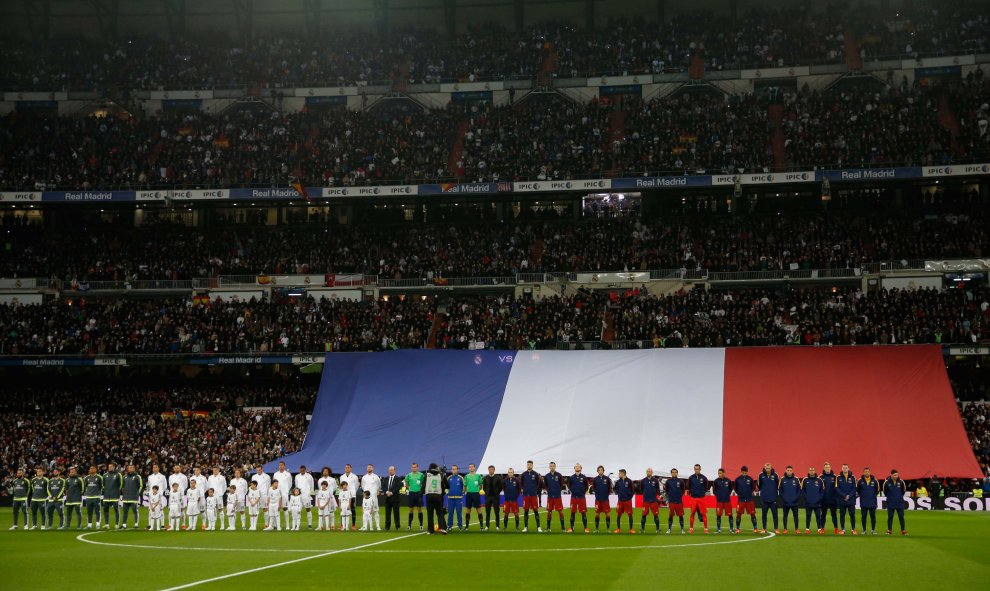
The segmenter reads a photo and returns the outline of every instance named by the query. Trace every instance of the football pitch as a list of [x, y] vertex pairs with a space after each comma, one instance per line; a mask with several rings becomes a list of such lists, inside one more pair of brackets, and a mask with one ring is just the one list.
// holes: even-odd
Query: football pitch
[[519, 589], [553, 588], [600, 589], [695, 588], [718, 584], [734, 589], [757, 589], [810, 582], [818, 589], [847, 589], [852, 585], [896, 585], [900, 588], [978, 588], [990, 580], [990, 512], [907, 512], [909, 536], [885, 536], [886, 512], [878, 513], [878, 536], [818, 535], [760, 535], [749, 532], [745, 517], [743, 534], [680, 534], [675, 521], [674, 534], [657, 534], [650, 519], [645, 533], [560, 533], [536, 533], [531, 521], [530, 533], [517, 533], [511, 520], [507, 532], [455, 531], [446, 536], [422, 534], [415, 523], [411, 532], [319, 532], [306, 529], [299, 532], [153, 532], [129, 529], [122, 531], [9, 531], [12, 510], [4, 507], [0, 521], [0, 578], [3, 589], [23, 589], [41, 584], [82, 590], [277, 589], [331, 589], [341, 585], [366, 590]]

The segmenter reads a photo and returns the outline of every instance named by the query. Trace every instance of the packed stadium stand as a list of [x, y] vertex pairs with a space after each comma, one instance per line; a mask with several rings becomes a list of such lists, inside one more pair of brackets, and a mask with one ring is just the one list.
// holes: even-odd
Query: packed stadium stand
[[[557, 15], [519, 16], [488, 24], [452, 16], [439, 25], [372, 22], [350, 27], [230, 25], [226, 31], [115, 32], [97, 38], [53, 24], [43, 42], [3, 43], [0, 50], [0, 378], [0, 481], [21, 467], [136, 461], [144, 474], [152, 463], [224, 468], [259, 466], [298, 451], [305, 440], [324, 356], [403, 349], [585, 350], [923, 345], [940, 346], [972, 448], [985, 474], [990, 462], [990, 286], [990, 40], [985, 3], [901, 2], [899, 10], [841, 4], [804, 9], [694, 10], [645, 15], [586, 16], [596, 27]], [[969, 491], [971, 481], [947, 481], [949, 489]]]

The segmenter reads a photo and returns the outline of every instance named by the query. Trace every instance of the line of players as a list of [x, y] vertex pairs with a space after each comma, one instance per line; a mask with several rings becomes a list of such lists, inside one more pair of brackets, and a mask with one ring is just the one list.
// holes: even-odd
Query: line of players
[[[526, 471], [517, 476], [511, 467], [503, 478], [489, 465], [487, 476], [479, 477], [472, 466], [467, 480], [456, 471], [443, 482], [448, 501], [448, 527], [452, 527], [454, 516], [462, 528], [462, 509], [477, 510], [479, 526], [486, 531], [491, 525], [491, 513], [495, 512], [495, 530], [506, 528], [511, 514], [519, 530], [519, 496], [523, 501], [523, 533], [528, 531], [530, 510], [541, 533], [540, 498], [546, 492], [546, 531], [551, 531], [553, 512], [558, 513], [561, 531], [565, 529], [562, 495], [566, 490], [571, 495], [569, 532], [573, 532], [578, 513], [587, 534], [587, 494], [595, 496], [595, 532], [604, 516], [607, 531], [611, 530], [610, 494], [617, 495], [615, 534], [621, 532], [622, 515], [628, 515], [630, 533], [634, 533], [632, 498], [637, 492], [644, 497], [639, 530], [644, 531], [651, 514], [658, 534], [661, 530], [659, 511], [661, 498], [668, 504], [667, 534], [671, 533], [675, 515], [683, 534], [685, 505], [689, 512], [689, 533], [693, 533], [695, 518], [701, 517], [705, 533], [709, 532], [705, 498], [710, 490], [715, 497], [716, 533], [721, 533], [723, 516], [728, 518], [729, 532], [740, 533], [743, 513], [750, 516], [755, 533], [766, 533], [771, 516], [775, 533], [788, 533], [788, 517], [793, 516], [795, 533], [800, 533], [798, 507], [802, 498], [805, 504], [805, 533], [810, 533], [813, 521], [817, 532], [823, 535], [826, 517], [830, 512], [834, 534], [846, 534], [846, 515], [855, 536], [855, 508], [859, 500], [864, 535], [868, 517], [874, 534], [879, 494], [886, 495], [889, 535], [896, 515], [903, 535], [907, 533], [904, 520], [906, 486], [894, 469], [882, 485], [866, 467], [857, 479], [846, 464], [835, 474], [827, 461], [820, 476], [812, 466], [804, 479], [798, 478], [789, 465], [781, 478], [768, 462], [755, 480], [743, 465], [737, 478], [729, 481], [722, 468], [714, 482], [702, 474], [700, 464], [686, 480], [673, 468], [670, 478], [662, 479], [648, 468], [643, 479], [633, 482], [622, 469], [614, 482], [599, 465], [596, 477], [585, 476], [579, 463], [570, 477], [563, 476], [552, 461], [547, 475], [538, 474], [529, 460]], [[342, 530], [356, 529], [355, 491], [362, 486], [363, 530], [381, 530], [378, 503], [381, 481], [370, 466], [360, 482], [348, 464], [338, 482], [325, 468], [317, 483], [303, 465], [294, 477], [282, 462], [271, 477], [259, 467], [248, 484], [238, 469], [229, 484], [216, 467], [208, 478], [197, 467], [189, 478], [176, 465], [167, 480], [155, 464], [148, 479], [149, 529], [162, 529], [166, 507], [168, 511], [168, 529], [195, 529], [202, 514], [204, 529], [235, 529], [236, 516], [240, 515], [241, 529], [257, 529], [259, 517], [264, 516], [264, 530], [281, 530], [281, 513], [287, 512], [287, 529], [299, 530], [304, 512], [312, 529], [312, 507], [318, 512], [318, 529], [336, 529], [335, 516], [339, 507]], [[15, 530], [22, 513], [27, 528], [27, 510], [30, 505], [33, 529], [37, 528], [37, 514], [41, 514], [41, 529], [54, 529], [54, 514], [59, 515], [59, 530], [70, 527], [75, 513], [79, 530], [82, 526], [81, 506], [86, 505], [87, 529], [98, 527], [109, 528], [111, 509], [119, 529], [125, 529], [128, 513], [133, 512], [135, 529], [139, 524], [139, 511], [145, 481], [132, 464], [121, 474], [111, 462], [103, 475], [93, 465], [85, 477], [72, 468], [64, 479], [57, 468], [49, 479], [40, 466], [29, 482], [20, 469], [12, 485]], [[422, 474], [414, 462], [411, 472], [402, 479], [410, 507], [407, 529], [411, 529], [414, 512], [418, 514], [422, 530]], [[762, 501], [762, 528], [758, 528], [754, 497], [758, 492]], [[778, 528], [778, 505], [783, 509], [783, 532]], [[499, 496], [503, 496], [504, 519], [500, 528]], [[481, 523], [481, 495], [485, 496], [485, 523]], [[738, 497], [734, 524], [731, 496]], [[118, 510], [124, 507], [123, 521]]]
[[[709, 533], [706, 499], [710, 490], [715, 498], [716, 532], [721, 534], [723, 516], [728, 519], [729, 532], [740, 534], [743, 514], [750, 516], [754, 533], [767, 533], [769, 515], [775, 533], [788, 534], [788, 517], [793, 516], [795, 533], [801, 533], [797, 508], [803, 498], [806, 512], [804, 533], [811, 534], [813, 524], [818, 534], [825, 534], [826, 513], [830, 513], [834, 534], [845, 535], [847, 515], [852, 533], [856, 536], [855, 513], [858, 500], [861, 511], [863, 535], [869, 518], [872, 533], [876, 535], [876, 511], [880, 494], [885, 494], [888, 513], [887, 534], [891, 533], [894, 516], [898, 518], [902, 534], [907, 535], [904, 516], [906, 485], [894, 469], [882, 485], [866, 467], [858, 479], [844, 463], [840, 472], [835, 474], [827, 461], [820, 476], [812, 466], [804, 478], [797, 477], [790, 465], [780, 477], [769, 462], [755, 479], [749, 475], [747, 466], [741, 466], [739, 477], [730, 481], [720, 467], [717, 479], [710, 481], [703, 473], [700, 465], [694, 465], [694, 473], [683, 480], [675, 467], [668, 479], [659, 478], [649, 467], [644, 478], [633, 482], [622, 469], [614, 482], [599, 465], [595, 477], [587, 477], [578, 463], [572, 476], [565, 477], [550, 463], [550, 473], [539, 475], [529, 460], [526, 471], [517, 476], [510, 467], [505, 477], [497, 477], [494, 466], [489, 466], [489, 476], [482, 482], [486, 495], [485, 529], [491, 526], [490, 515], [494, 509], [496, 531], [499, 527], [498, 493], [504, 494], [502, 530], [507, 528], [510, 515], [514, 516], [516, 530], [520, 525], [518, 499], [521, 494], [523, 503], [523, 533], [529, 530], [529, 512], [533, 512], [538, 532], [551, 531], [553, 514], [557, 512], [561, 531], [566, 529], [562, 496], [565, 491], [570, 493], [570, 525], [565, 531], [572, 533], [579, 513], [585, 533], [589, 533], [586, 498], [589, 493], [595, 496], [595, 532], [600, 531], [600, 519], [604, 516], [607, 531], [622, 533], [622, 515], [628, 515], [630, 533], [636, 533], [633, 521], [633, 497], [637, 492], [643, 496], [639, 531], [645, 531], [648, 517], [652, 515], [657, 534], [661, 532], [660, 501], [664, 498], [668, 507], [667, 534], [671, 533], [676, 515], [683, 535], [685, 506], [689, 512], [689, 527], [686, 533], [693, 533], [696, 516], [701, 518], [705, 533]], [[546, 492], [546, 531], [542, 527], [539, 513], [540, 497]], [[615, 530], [611, 530], [610, 496], [613, 492], [617, 498]], [[762, 528], [757, 525], [754, 497], [761, 496]], [[448, 510], [454, 510], [460, 526], [460, 505], [448, 499]], [[468, 499], [469, 519], [472, 506], [477, 507], [480, 522], [480, 501]], [[783, 530], [779, 529], [778, 506], [783, 509]], [[732, 496], [736, 496], [737, 505], [733, 522]], [[489, 478], [501, 480], [489, 489]]]

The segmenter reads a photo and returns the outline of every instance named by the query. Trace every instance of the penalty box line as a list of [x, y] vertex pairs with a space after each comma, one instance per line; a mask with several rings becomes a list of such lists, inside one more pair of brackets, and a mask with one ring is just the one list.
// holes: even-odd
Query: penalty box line
[[319, 558], [355, 551], [371, 547], [389, 543], [417, 536], [422, 535], [426, 532], [418, 532], [416, 533], [374, 542], [353, 547], [335, 550], [282, 562], [209, 578], [163, 589], [162, 591], [176, 591], [210, 583], [285, 566]]

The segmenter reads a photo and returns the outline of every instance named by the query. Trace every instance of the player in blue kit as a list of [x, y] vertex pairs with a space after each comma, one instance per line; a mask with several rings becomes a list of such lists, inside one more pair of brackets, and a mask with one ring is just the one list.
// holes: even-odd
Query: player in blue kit
[[520, 523], [519, 514], [519, 507], [518, 503], [521, 490], [521, 482], [519, 477], [515, 475], [514, 469], [509, 467], [506, 476], [502, 482], [504, 499], [503, 510], [504, 520], [502, 529], [506, 532], [510, 514], [514, 515], [516, 529], [518, 532]]
[[810, 528], [812, 521], [812, 517], [814, 514], [816, 529], [819, 534], [824, 534], [824, 516], [822, 512], [825, 490], [825, 484], [818, 476], [815, 468], [811, 467], [801, 484], [801, 490], [805, 500], [806, 518], [806, 525], [805, 534], [811, 534]]
[[837, 476], [832, 470], [830, 462], [826, 461], [823, 466], [823, 471], [820, 477], [825, 485], [825, 492], [823, 502], [823, 528], [824, 526], [824, 521], [830, 514], [833, 527], [833, 533], [839, 534], [839, 526], [837, 517], [838, 503], [838, 495], [836, 490], [837, 484]]
[[847, 464], [843, 464], [836, 480], [836, 488], [837, 500], [839, 507], [839, 535], [846, 534], [845, 523], [846, 516], [848, 513], [852, 534], [856, 536], [857, 532], [855, 525], [856, 521], [857, 481], [856, 477], [852, 474]]
[[712, 482], [712, 489], [715, 496], [716, 504], [716, 533], [721, 533], [722, 515], [728, 516], [730, 532], [732, 529], [732, 517], [731, 496], [733, 488], [733, 483], [725, 475], [725, 470], [722, 468], [718, 468], [718, 477]]
[[734, 486], [737, 496], [737, 507], [736, 514], [735, 533], [741, 533], [741, 520], [743, 513], [747, 513], [751, 516], [753, 531], [758, 532], [754, 496], [755, 482], [748, 474], [748, 466], [741, 466], [740, 475], [735, 479]]
[[540, 526], [539, 505], [539, 499], [541, 480], [542, 480], [539, 474], [533, 470], [534, 463], [531, 459], [527, 463], [527, 470], [521, 474], [523, 497], [524, 525], [523, 532], [528, 532], [529, 514], [530, 509], [534, 512], [538, 532], [543, 532]]
[[788, 515], [793, 512], [796, 533], [800, 533], [799, 526], [798, 511], [798, 507], [801, 494], [801, 484], [799, 479], [795, 476], [792, 466], [787, 466], [785, 470], [785, 474], [780, 480], [779, 489], [780, 499], [783, 506], [783, 533], [788, 534]]
[[857, 493], [860, 499], [860, 503], [862, 526], [862, 533], [866, 535], [866, 527], [867, 517], [869, 516], [871, 523], [871, 533], [875, 536], [876, 513], [880, 491], [880, 485], [876, 478], [872, 476], [870, 468], [864, 468], [862, 477], [857, 481]]
[[675, 468], [671, 468], [671, 477], [664, 482], [664, 491], [667, 497], [668, 503], [668, 527], [666, 531], [667, 535], [671, 533], [674, 515], [678, 515], [681, 533], [685, 534], [684, 523], [684, 512], [683, 497], [685, 490], [685, 484], [683, 480], [678, 477], [678, 470]]
[[632, 505], [633, 493], [633, 481], [627, 477], [625, 469], [619, 469], [619, 477], [614, 483], [614, 489], [617, 496], [617, 528], [613, 533], [621, 533], [622, 514], [627, 514], [629, 518], [629, 533], [636, 533], [633, 524], [633, 509]]
[[645, 532], [645, 527], [648, 514], [652, 513], [657, 533], [660, 533], [659, 502], [659, 496], [662, 484], [659, 477], [655, 476], [652, 468], [647, 468], [646, 477], [639, 481], [639, 487], [643, 500], [643, 504], [641, 518], [641, 531]]
[[705, 498], [710, 487], [710, 483], [706, 476], [702, 474], [700, 464], [694, 464], [694, 473], [688, 479], [688, 489], [689, 499], [691, 503], [689, 527], [688, 532], [693, 534], [694, 528], [695, 515], [699, 513], [702, 518], [704, 529], [704, 533], [709, 533], [707, 517], [707, 509], [705, 505]]
[[767, 533], [767, 516], [768, 512], [772, 513], [774, 532], [779, 534], [778, 523], [778, 510], [780, 478], [769, 462], [764, 465], [763, 471], [759, 474], [758, 484], [761, 501], [762, 525], [761, 533]]
[[613, 483], [610, 477], [605, 474], [605, 469], [600, 464], [597, 468], [597, 474], [592, 483], [595, 500], [595, 524], [596, 528], [595, 532], [598, 533], [600, 525], [600, 517], [604, 513], [606, 522], [606, 531], [610, 531], [610, 518], [611, 514], [610, 499], [610, 495], [613, 489]]
[[556, 470], [556, 466], [555, 462], [550, 462], [549, 466], [550, 470], [543, 478], [544, 486], [547, 492], [547, 526], [546, 531], [551, 532], [552, 516], [554, 512], [558, 512], [561, 531], [564, 531], [565, 527], [562, 499], [562, 493], [564, 485], [564, 478], [562, 474]]
[[589, 478], [583, 473], [581, 464], [576, 464], [574, 468], [575, 472], [568, 480], [568, 488], [571, 494], [570, 507], [570, 527], [567, 532], [572, 534], [574, 526], [576, 514], [580, 512], [585, 533], [589, 533], [587, 518], [587, 501], [586, 497], [588, 492]]
[[883, 491], [886, 498], [886, 504], [888, 513], [886, 534], [891, 536], [894, 517], [895, 513], [898, 517], [902, 535], [907, 535], [905, 523], [905, 511], [906, 505], [904, 500], [907, 493], [904, 481], [899, 478], [899, 474], [897, 470], [893, 469], [883, 485]]

